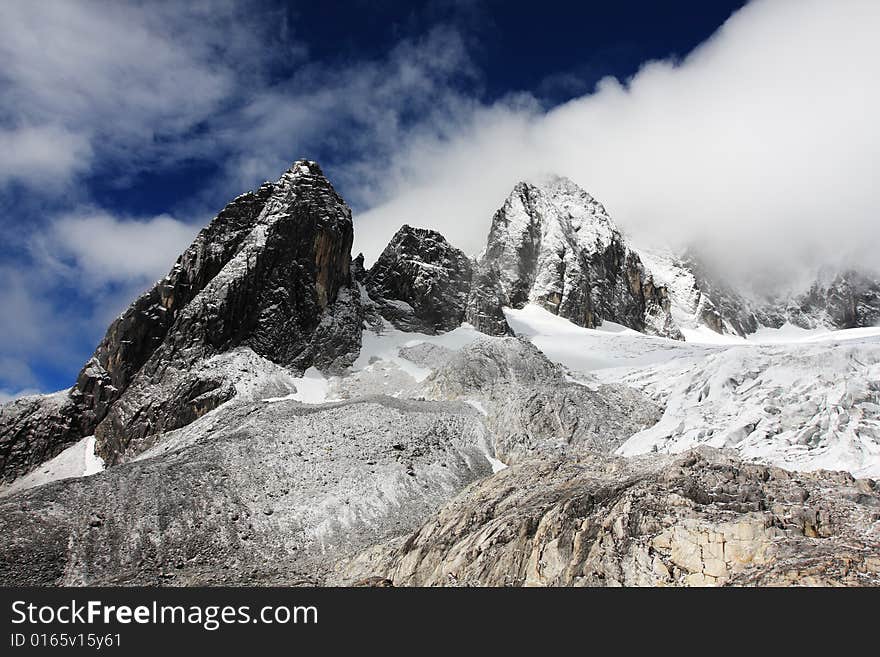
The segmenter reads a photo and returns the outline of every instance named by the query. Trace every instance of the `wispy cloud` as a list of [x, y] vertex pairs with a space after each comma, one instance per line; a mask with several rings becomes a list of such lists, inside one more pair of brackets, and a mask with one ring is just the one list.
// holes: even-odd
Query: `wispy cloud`
[[[180, 146], [200, 124], [235, 102], [242, 92], [241, 77], [260, 81], [264, 68], [279, 56], [295, 60], [305, 54], [304, 46], [287, 39], [275, 38], [283, 21], [272, 21], [251, 3], [225, 1], [184, 3], [172, 2], [100, 2], [96, 0], [47, 0], [40, 2], [8, 2], [0, 4], [0, 119], [4, 128], [0, 138], [7, 146], [0, 157], [0, 184], [11, 178], [42, 185], [49, 174], [59, 183], [88, 168], [98, 156], [132, 168], [168, 158], [189, 156], [188, 148]], [[267, 48], [255, 48], [255, 39]]]
[[31, 260], [23, 267], [0, 267], [0, 309], [0, 336], [0, 397], [27, 394], [43, 384], [33, 369], [32, 363], [38, 362], [50, 371], [76, 371], [108, 323], [136, 296], [166, 273], [178, 255], [192, 240], [197, 228], [166, 215], [142, 219], [119, 217], [91, 208], [83, 208], [53, 219], [45, 229], [31, 236], [29, 245]]
[[204, 141], [205, 149], [225, 149], [225, 177], [215, 182], [226, 190], [248, 188], [263, 180], [276, 177], [296, 157], [318, 157], [336, 173], [335, 183], [357, 195], [348, 201], [363, 207], [377, 200], [371, 190], [388, 176], [387, 164], [413, 135], [428, 130], [435, 138], [452, 130], [461, 115], [470, 112], [476, 101], [462, 90], [473, 85], [480, 76], [470, 59], [459, 32], [449, 27], [439, 26], [420, 37], [403, 39], [388, 53], [380, 58], [330, 64], [318, 62], [304, 64], [285, 80], [255, 91], [238, 107], [213, 119]]
[[876, 192], [877, 163], [880, 159], [880, 44], [880, 4], [867, 0], [760, 0], [736, 13], [711, 39], [684, 60], [649, 62], [630, 81], [603, 80], [594, 92], [546, 112], [505, 102], [473, 109], [450, 138], [432, 139], [422, 134], [397, 150], [385, 190], [387, 200], [359, 216], [357, 245], [373, 257], [402, 222], [436, 227], [467, 251], [478, 252], [488, 230], [489, 219], [516, 180], [554, 171], [569, 176], [605, 203], [617, 221], [643, 241], [698, 242], [727, 273], [784, 282], [797, 271], [827, 263], [839, 266], [856, 262], [876, 266], [880, 197]]
[[[880, 41], [880, 5], [870, 0], [757, 0], [733, 16], [709, 41], [682, 61], [649, 62], [630, 80], [605, 79], [594, 89], [585, 89], [576, 68], [547, 78], [541, 88], [488, 102], [481, 94], [481, 73], [471, 57], [466, 33], [443, 24], [419, 34], [404, 34], [388, 52], [364, 58], [311, 61], [294, 13], [249, 2], [107, 2], [103, 1], [0, 2], [0, 207], [7, 213], [1, 229], [24, 247], [14, 264], [1, 264], [0, 313], [0, 388], [8, 393], [40, 382], [30, 365], [39, 360], [72, 369], [101, 332], [105, 321], [145, 286], [162, 275], [198, 227], [226, 201], [263, 180], [274, 178], [296, 157], [318, 157], [356, 211], [356, 247], [374, 258], [401, 223], [432, 226], [470, 253], [481, 249], [491, 216], [517, 180], [554, 172], [570, 176], [603, 202], [623, 227], [641, 242], [699, 243], [718, 265], [745, 278], [784, 281], [822, 264], [876, 264], [880, 199], [876, 193], [876, 162], [880, 161]], [[187, 196], [161, 216], [129, 216], [90, 197], [85, 179], [98, 174], [136, 185], [140, 172], [166, 172], [185, 162], [211, 162], [220, 170], [212, 179], [193, 181]], [[560, 89], [584, 95], [547, 110], [545, 95]], [[26, 204], [3, 192], [25, 186]]]
[[119, 218], [101, 210], [85, 208], [57, 217], [46, 231], [34, 236], [32, 246], [36, 261], [41, 267], [59, 277], [75, 281], [90, 292], [102, 287], [123, 283], [142, 287], [159, 279], [166, 273], [176, 257], [194, 238], [197, 228], [166, 215], [143, 219]]

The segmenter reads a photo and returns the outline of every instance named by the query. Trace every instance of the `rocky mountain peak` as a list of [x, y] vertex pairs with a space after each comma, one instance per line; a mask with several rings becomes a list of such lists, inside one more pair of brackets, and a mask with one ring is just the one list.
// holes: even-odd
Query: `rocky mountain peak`
[[678, 326], [684, 329], [708, 328], [720, 334], [730, 334], [745, 337], [763, 328], [780, 328], [786, 323], [804, 329], [842, 329], [873, 326], [880, 322], [880, 277], [871, 272], [848, 270], [824, 270], [819, 272], [813, 283], [801, 289], [788, 290], [786, 294], [769, 296], [753, 290], [747, 291], [738, 290], [720, 273], [708, 266], [698, 250], [692, 248], [679, 255], [667, 250], [640, 250], [639, 254], [656, 282], [667, 287], [673, 317]]
[[147, 444], [149, 436], [183, 426], [236, 394], [220, 377], [199, 375], [201, 362], [243, 346], [267, 360], [299, 372], [311, 366], [333, 370], [351, 363], [360, 348], [360, 296], [353, 290], [350, 269], [353, 234], [351, 211], [313, 161], [299, 160], [278, 179], [234, 199], [199, 234], [162, 280], [136, 300], [110, 327], [70, 391], [50, 404], [40, 398], [4, 413], [0, 429], [3, 456], [0, 467], [3, 478], [14, 477], [55, 454], [74, 441], [95, 433], [98, 453], [111, 463], [121, 459], [133, 442]]
[[463, 320], [473, 273], [473, 264], [464, 252], [453, 246], [437, 231], [405, 225], [398, 230], [365, 277], [364, 284], [369, 296], [376, 304], [381, 315], [399, 328], [430, 333], [452, 330], [460, 325]]
[[502, 306], [521, 307], [529, 302], [539, 305], [582, 326], [594, 328], [604, 320], [613, 321], [637, 330], [678, 338], [680, 333], [671, 318], [666, 289], [655, 284], [636, 253], [630, 248], [603, 206], [568, 178], [552, 177], [539, 186], [528, 182], [519, 182], [493, 217], [486, 248], [480, 259], [477, 277], [481, 283], [471, 293], [468, 320], [482, 330], [499, 333]]

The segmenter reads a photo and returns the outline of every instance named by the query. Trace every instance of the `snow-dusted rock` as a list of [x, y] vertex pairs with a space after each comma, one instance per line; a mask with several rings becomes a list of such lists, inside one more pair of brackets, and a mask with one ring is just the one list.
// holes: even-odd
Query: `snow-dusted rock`
[[364, 278], [364, 286], [380, 312], [385, 318], [401, 329], [429, 333], [452, 330], [460, 325], [464, 317], [473, 271], [471, 260], [460, 250], [452, 246], [436, 231], [405, 226], [399, 229]]
[[[507, 310], [509, 324], [554, 362], [567, 366], [573, 377], [639, 389], [664, 410], [661, 421], [637, 433], [620, 446], [619, 453], [627, 456], [652, 452], [680, 452], [701, 445], [731, 448], [745, 457], [796, 470], [847, 470], [859, 476], [880, 477], [880, 400], [877, 381], [880, 376], [880, 329], [851, 329], [834, 332], [807, 331], [789, 326], [783, 330], [766, 329], [747, 340], [734, 336], [705, 343], [671, 341], [611, 327], [598, 330], [581, 328], [534, 305], [521, 310]], [[707, 329], [692, 338], [720, 337]]]
[[94, 476], [55, 482], [0, 498], [0, 582], [4, 585], [283, 585], [320, 584], [335, 559], [413, 529], [465, 485], [492, 472], [479, 413], [466, 404], [402, 401], [383, 396], [333, 404], [307, 405], [295, 401], [245, 402], [238, 399], [172, 434], [131, 462], [114, 466]]
[[594, 327], [607, 319], [640, 331], [677, 338], [681, 337], [669, 313], [669, 303], [665, 288], [656, 284], [641, 263], [638, 254], [629, 247], [602, 205], [567, 178], [554, 178], [542, 186], [520, 182], [493, 218], [486, 248], [479, 261], [477, 283], [472, 293], [467, 321], [494, 333], [500, 333], [500, 307], [520, 308], [528, 303], [537, 304], [582, 326]]
[[806, 328], [821, 327], [843, 329], [875, 326], [880, 324], [880, 277], [870, 275], [864, 272], [850, 270], [832, 276], [822, 273], [808, 291], [795, 300], [794, 307], [786, 308], [786, 319], [793, 324]]
[[708, 273], [707, 269], [691, 254], [677, 256], [668, 250], [656, 249], [639, 249], [640, 258], [656, 282], [667, 290], [671, 315], [676, 325], [685, 332], [705, 326], [718, 334], [746, 335], [754, 332], [761, 326], [755, 312], [754, 304]]
[[840, 473], [778, 470], [845, 469], [858, 476], [880, 473], [880, 331], [860, 327], [880, 317], [880, 282], [862, 273], [823, 278], [807, 292], [779, 301], [748, 296], [723, 284], [695, 259], [631, 249], [600, 204], [566, 178], [539, 185], [519, 184], [493, 219], [487, 247], [476, 264], [434, 231], [402, 227], [369, 272], [351, 253], [351, 213], [313, 162], [299, 161], [280, 180], [234, 200], [194, 241], [167, 276], [115, 321], [71, 390], [0, 405], [0, 479], [11, 483], [0, 488], [0, 584], [281, 584], [392, 580], [398, 584], [574, 584], [877, 583], [876, 484]]
[[567, 379], [562, 367], [553, 363], [529, 342], [511, 337], [488, 337], [473, 342], [455, 353], [423, 382], [420, 392], [428, 399], [462, 400], [474, 403], [485, 415], [496, 458], [508, 465], [535, 453], [546, 454], [588, 450], [607, 453], [614, 450], [633, 434], [656, 423], [661, 410], [642, 394], [626, 386], [608, 385], [586, 386]]
[[786, 324], [808, 329], [843, 329], [876, 326], [880, 321], [880, 277], [865, 272], [849, 271], [833, 274], [822, 272], [808, 289], [774, 297], [752, 291], [738, 291], [719, 274], [707, 267], [693, 250], [679, 257], [667, 250], [657, 249], [639, 249], [639, 255], [655, 281], [667, 289], [673, 321], [686, 333], [705, 326], [717, 333], [745, 337], [765, 328], [779, 328]]
[[201, 361], [243, 345], [271, 361], [301, 371], [311, 366], [329, 369], [343, 368], [355, 359], [360, 345], [360, 296], [352, 286], [350, 271], [352, 232], [351, 212], [313, 161], [298, 161], [279, 180], [235, 199], [197, 236], [166, 277], [133, 303], [112, 325], [66, 398], [22, 403], [0, 415], [0, 440], [4, 445], [0, 474], [5, 479], [15, 478], [85, 436], [96, 434], [99, 454], [111, 464], [121, 459], [130, 442], [181, 426], [227, 400], [234, 391], [223, 378], [202, 377]]

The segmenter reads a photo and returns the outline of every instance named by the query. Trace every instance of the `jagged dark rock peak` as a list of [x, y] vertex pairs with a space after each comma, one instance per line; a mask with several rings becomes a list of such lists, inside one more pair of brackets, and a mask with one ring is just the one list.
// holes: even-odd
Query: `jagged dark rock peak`
[[464, 319], [473, 272], [473, 264], [464, 252], [450, 245], [442, 235], [436, 231], [404, 225], [394, 236], [364, 278], [364, 284], [370, 297], [376, 304], [381, 315], [400, 329], [432, 333], [451, 330], [459, 326]]
[[350, 250], [353, 238], [351, 212], [313, 161], [298, 161], [277, 181], [234, 199], [196, 238], [163, 279], [133, 303], [111, 326], [70, 391], [55, 396], [24, 399], [0, 408], [0, 478], [10, 481], [92, 432], [98, 437], [98, 452], [109, 462], [117, 462], [132, 440], [183, 426], [228, 399], [235, 391], [215, 375], [200, 377], [194, 363], [243, 345], [265, 358], [299, 371], [313, 365], [330, 370], [348, 365], [360, 349], [360, 300], [350, 278]]
[[353, 280], [358, 283], [363, 283], [367, 273], [364, 264], [364, 257], [363, 253], [360, 253], [352, 259], [351, 266], [351, 275]]
[[479, 261], [475, 285], [470, 298], [467, 321], [484, 330], [497, 334], [506, 332], [500, 321], [502, 306], [521, 307], [528, 303], [535, 303], [579, 325], [592, 328], [609, 319], [639, 331], [676, 338], [682, 337], [670, 316], [667, 289], [656, 284], [643, 266], [637, 253], [629, 248], [602, 205], [568, 179], [555, 178], [541, 187], [528, 183], [519, 183], [493, 218], [486, 249]]

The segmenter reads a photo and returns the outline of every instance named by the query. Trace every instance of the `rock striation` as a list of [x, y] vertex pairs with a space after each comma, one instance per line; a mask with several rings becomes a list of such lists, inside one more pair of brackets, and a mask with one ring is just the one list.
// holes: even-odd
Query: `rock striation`
[[372, 397], [311, 408], [295, 401], [255, 402], [232, 401], [214, 413], [165, 436], [165, 440], [133, 459], [90, 477], [63, 480], [0, 498], [0, 581], [5, 585], [313, 585], [323, 583], [334, 560], [413, 529], [464, 486], [491, 473], [484, 430], [477, 411], [464, 404], [396, 400], [388, 397]]
[[824, 585], [875, 586], [880, 582], [880, 540], [876, 528], [880, 499], [877, 482], [832, 472], [799, 473], [742, 462], [727, 453], [705, 448], [674, 457], [624, 459], [588, 453], [561, 458], [539, 458], [523, 461], [467, 488], [413, 533], [368, 549], [337, 564], [337, 580], [346, 583], [385, 581], [397, 586], [616, 586]]
[[661, 409], [639, 392], [626, 386], [608, 385], [588, 386], [570, 379], [559, 365], [553, 363], [529, 341], [511, 337], [487, 337], [473, 342], [453, 354], [423, 382], [420, 393], [429, 399], [462, 400], [477, 404], [484, 414], [496, 457], [508, 465], [537, 454], [545, 455], [585, 451], [611, 453], [633, 434], [655, 424], [661, 417]]

